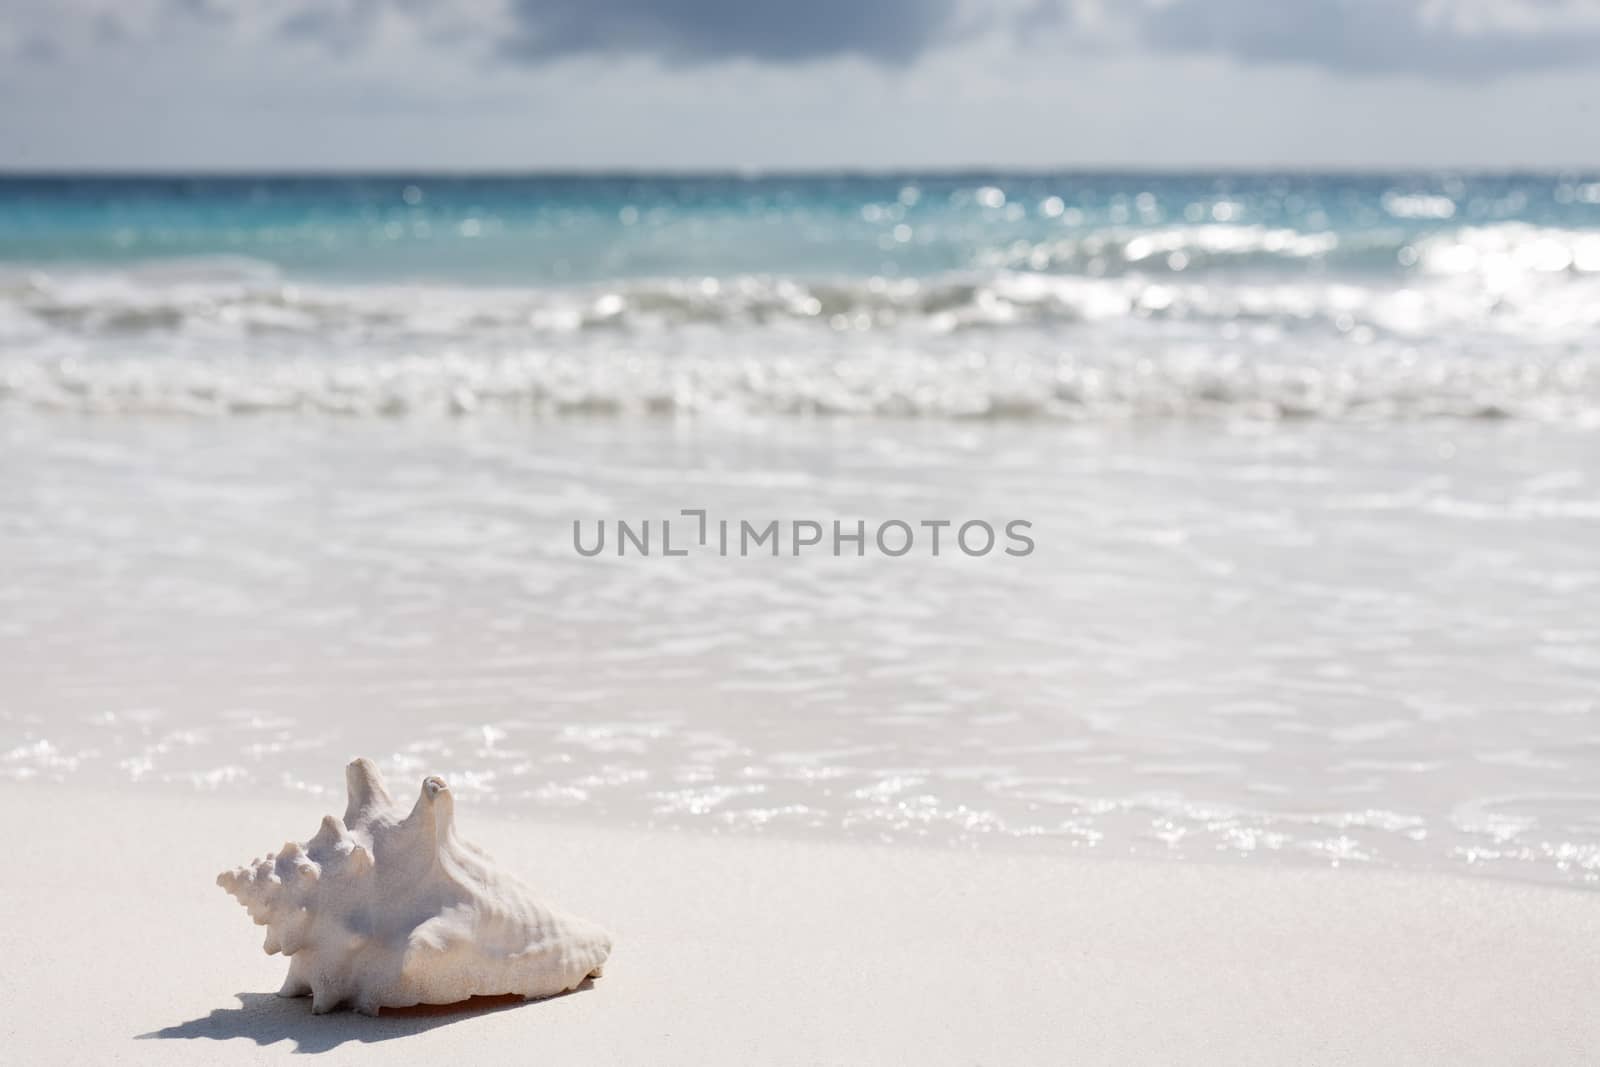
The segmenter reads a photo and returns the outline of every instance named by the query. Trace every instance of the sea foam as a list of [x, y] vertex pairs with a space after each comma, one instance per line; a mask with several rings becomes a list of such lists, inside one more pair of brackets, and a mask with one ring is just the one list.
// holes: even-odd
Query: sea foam
[[[1063, 418], [1512, 416], [1543, 419], [1593, 418], [1600, 409], [1600, 383], [1591, 338], [1600, 327], [1600, 273], [1591, 235], [1505, 227], [1465, 230], [1417, 244], [1417, 268], [1405, 278], [1126, 271], [1107, 276], [998, 269], [921, 278], [741, 276], [628, 280], [602, 285], [519, 288], [432, 283], [362, 284], [289, 280], [265, 263], [235, 259], [96, 270], [15, 272], [0, 279], [0, 402], [74, 411], [239, 414], [278, 410], [383, 415], [511, 410], [525, 413], [830, 414]], [[1168, 248], [1175, 238], [1154, 233], [1128, 242], [1140, 260], [1161, 258], [1136, 242]]]

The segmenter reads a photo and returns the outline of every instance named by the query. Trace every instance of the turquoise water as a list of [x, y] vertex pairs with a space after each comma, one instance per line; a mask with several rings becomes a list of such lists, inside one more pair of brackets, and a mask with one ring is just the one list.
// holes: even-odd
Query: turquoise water
[[649, 277], [775, 274], [915, 277], [996, 268], [1094, 274], [1130, 268], [1171, 271], [1167, 255], [1127, 260], [1127, 243], [1141, 233], [1219, 226], [1244, 234], [1260, 228], [1336, 238], [1325, 248], [1262, 247], [1247, 240], [1230, 249], [1189, 248], [1184, 270], [1235, 267], [1403, 272], [1412, 242], [1463, 228], [1508, 224], [1600, 232], [1600, 176], [1343, 176], [1246, 174], [904, 175], [863, 177], [655, 177], [47, 178], [0, 178], [0, 261], [19, 264], [128, 263], [171, 257], [244, 256], [308, 277], [373, 280], [413, 279], [508, 284], [551, 284]]

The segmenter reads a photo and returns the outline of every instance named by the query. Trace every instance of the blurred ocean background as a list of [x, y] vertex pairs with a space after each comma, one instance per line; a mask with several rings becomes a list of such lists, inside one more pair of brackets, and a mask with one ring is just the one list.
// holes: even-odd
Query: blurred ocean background
[[37, 407], [226, 412], [305, 410], [389, 414], [499, 407], [541, 412], [687, 412], [905, 414], [1079, 419], [1223, 415], [1358, 418], [1472, 415], [1591, 419], [1597, 410], [1592, 333], [1600, 323], [1600, 176], [1004, 175], [814, 177], [0, 178], [0, 398]]
[[[0, 776], [118, 788], [338, 792], [342, 762], [360, 752], [403, 774], [446, 773], [458, 791], [506, 812], [648, 825], [1070, 849], [1109, 855], [1389, 866], [1600, 884], [1600, 174], [979, 174], [819, 176], [0, 177]], [[573, 520], [667, 518], [694, 506], [734, 520], [1030, 519], [1039, 548], [1032, 557], [582, 559], [570, 547]]]

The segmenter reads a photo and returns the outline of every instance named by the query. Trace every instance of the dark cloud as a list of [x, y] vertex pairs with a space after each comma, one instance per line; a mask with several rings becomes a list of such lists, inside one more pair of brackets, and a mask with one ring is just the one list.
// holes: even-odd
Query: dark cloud
[[102, 12], [94, 17], [91, 26], [91, 35], [95, 42], [102, 45], [113, 46], [124, 44], [131, 38], [128, 28], [118, 16], [109, 12]]
[[505, 54], [528, 62], [578, 53], [625, 52], [655, 55], [681, 63], [737, 58], [786, 63], [850, 54], [889, 64], [909, 63], [940, 39], [951, 26], [956, 0], [812, 0], [806, 4], [749, 0], [511, 0], [516, 31], [504, 47]]
[[15, 47], [15, 55], [23, 61], [40, 64], [54, 64], [62, 58], [63, 50], [58, 42], [52, 37], [42, 34], [30, 34], [22, 39]]
[[[1463, 82], [1600, 63], [1600, 0], [810, 0], [451, 0], [279, 0], [259, 6], [248, 0], [146, 0], [165, 17], [124, 22], [108, 8], [62, 6], [55, 15], [50, 0], [39, 0], [30, 17], [13, 25], [11, 52], [18, 58], [46, 64], [90, 44], [138, 46], [180, 24], [226, 34], [231, 26], [266, 21], [284, 38], [341, 56], [373, 45], [385, 24], [411, 24], [414, 33], [437, 47], [533, 65], [575, 55], [630, 54], [686, 66], [735, 59], [782, 65], [849, 55], [886, 65], [909, 65], [937, 46], [980, 36], [1009, 35], [1035, 53], [1055, 49], [1067, 63], [1086, 53], [1136, 60], [1165, 55], [1210, 55], [1240, 65], [1298, 65], [1352, 76], [1409, 75], [1440, 81]], [[0, 0], [0, 24], [12, 22]]]
[[386, 6], [386, 0], [325, 0], [319, 3], [301, 7], [284, 16], [278, 24], [278, 32], [287, 38], [310, 41], [322, 44], [336, 52], [346, 52], [362, 46], [370, 39]]
[[168, 0], [168, 5], [173, 14], [179, 17], [189, 17], [202, 22], [230, 22], [235, 14], [234, 8], [228, 4], [226, 0]]
[[1493, 4], [1438, 3], [1427, 0], [1178, 0], [1143, 10], [1137, 17], [1136, 35], [1146, 45], [1169, 52], [1215, 54], [1254, 64], [1300, 64], [1360, 75], [1411, 74], [1454, 80], [1469, 80], [1583, 64], [1600, 64], [1600, 21], [1581, 19], [1582, 5], [1550, 0], [1501, 0]]

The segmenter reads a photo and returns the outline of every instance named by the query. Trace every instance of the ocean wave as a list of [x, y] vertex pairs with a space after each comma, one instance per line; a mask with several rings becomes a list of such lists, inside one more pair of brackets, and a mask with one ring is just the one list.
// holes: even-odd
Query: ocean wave
[[1600, 406], [1600, 278], [1585, 242], [1566, 231], [1463, 228], [1417, 245], [1418, 272], [1402, 284], [1356, 276], [1295, 278], [1134, 273], [1104, 277], [995, 269], [923, 278], [671, 278], [557, 288], [309, 283], [285, 278], [268, 264], [241, 259], [188, 261], [96, 272], [16, 272], [0, 277], [0, 403], [95, 412], [231, 413], [309, 411], [380, 415], [514, 411], [536, 413], [808, 413], [1088, 419], [1202, 417], [1397, 418], [1464, 415], [1591, 420]]
[[1521, 284], [1531, 277], [1571, 274], [1600, 275], [1600, 232], [1537, 226], [1517, 221], [1489, 226], [1470, 226], [1423, 237], [1401, 248], [1396, 257], [1404, 265], [1414, 264], [1427, 275], [1473, 276], [1489, 287]]
[[1176, 273], [1214, 268], [1269, 267], [1322, 262], [1336, 256], [1351, 262], [1367, 261], [1382, 266], [1393, 265], [1396, 251], [1405, 243], [1403, 230], [1367, 235], [1343, 235], [1330, 231], [1308, 232], [1286, 227], [1211, 223], [1154, 228], [1116, 228], [1035, 240], [1016, 239], [979, 256], [982, 267], [1116, 276], [1130, 271]]
[[1196, 345], [1077, 354], [875, 348], [852, 352], [756, 356], [588, 347], [575, 351], [539, 349], [499, 357], [448, 352], [429, 355], [346, 359], [145, 358], [0, 361], [0, 403], [85, 413], [231, 415], [285, 412], [371, 416], [516, 414], [835, 415], [1092, 420], [1195, 418], [1307, 418], [1379, 420], [1441, 417], [1600, 421], [1600, 362], [1593, 354], [1504, 360], [1391, 351], [1278, 355], [1266, 350], [1225, 350]]
[[[1472, 329], [1529, 336], [1578, 338], [1600, 326], [1600, 235], [1576, 235], [1525, 228], [1520, 238], [1499, 227], [1428, 239], [1408, 248], [1419, 274], [1399, 281], [1343, 275], [1308, 278], [1241, 277], [1167, 272], [1095, 276], [998, 269], [915, 278], [884, 277], [811, 279], [759, 275], [646, 279], [591, 286], [514, 288], [429, 284], [339, 284], [285, 280], [268, 264], [245, 261], [210, 261], [110, 272], [0, 274], [0, 340], [17, 343], [51, 336], [124, 338], [142, 335], [186, 335], [217, 341], [298, 335], [336, 342], [383, 343], [445, 338], [496, 340], [602, 331], [658, 332], [693, 326], [810, 326], [830, 330], [947, 333], [965, 329], [1143, 320], [1181, 320], [1358, 326], [1418, 336], [1443, 330]], [[1171, 237], [1156, 232], [1126, 243], [1142, 260], [1174, 246]]]
[[[1301, 275], [1311, 272], [1386, 278], [1390, 283], [1410, 276], [1473, 275], [1489, 285], [1559, 273], [1600, 274], [1600, 232], [1511, 222], [1424, 231], [1400, 227], [1337, 231], [1307, 231], [1286, 227], [1208, 223], [1160, 228], [1113, 229], [1033, 241], [1018, 239], [980, 255], [981, 267], [1114, 277], [1132, 272], [1176, 276], [1212, 272]], [[1431, 208], [1412, 204], [1410, 209], [1418, 213]]]

